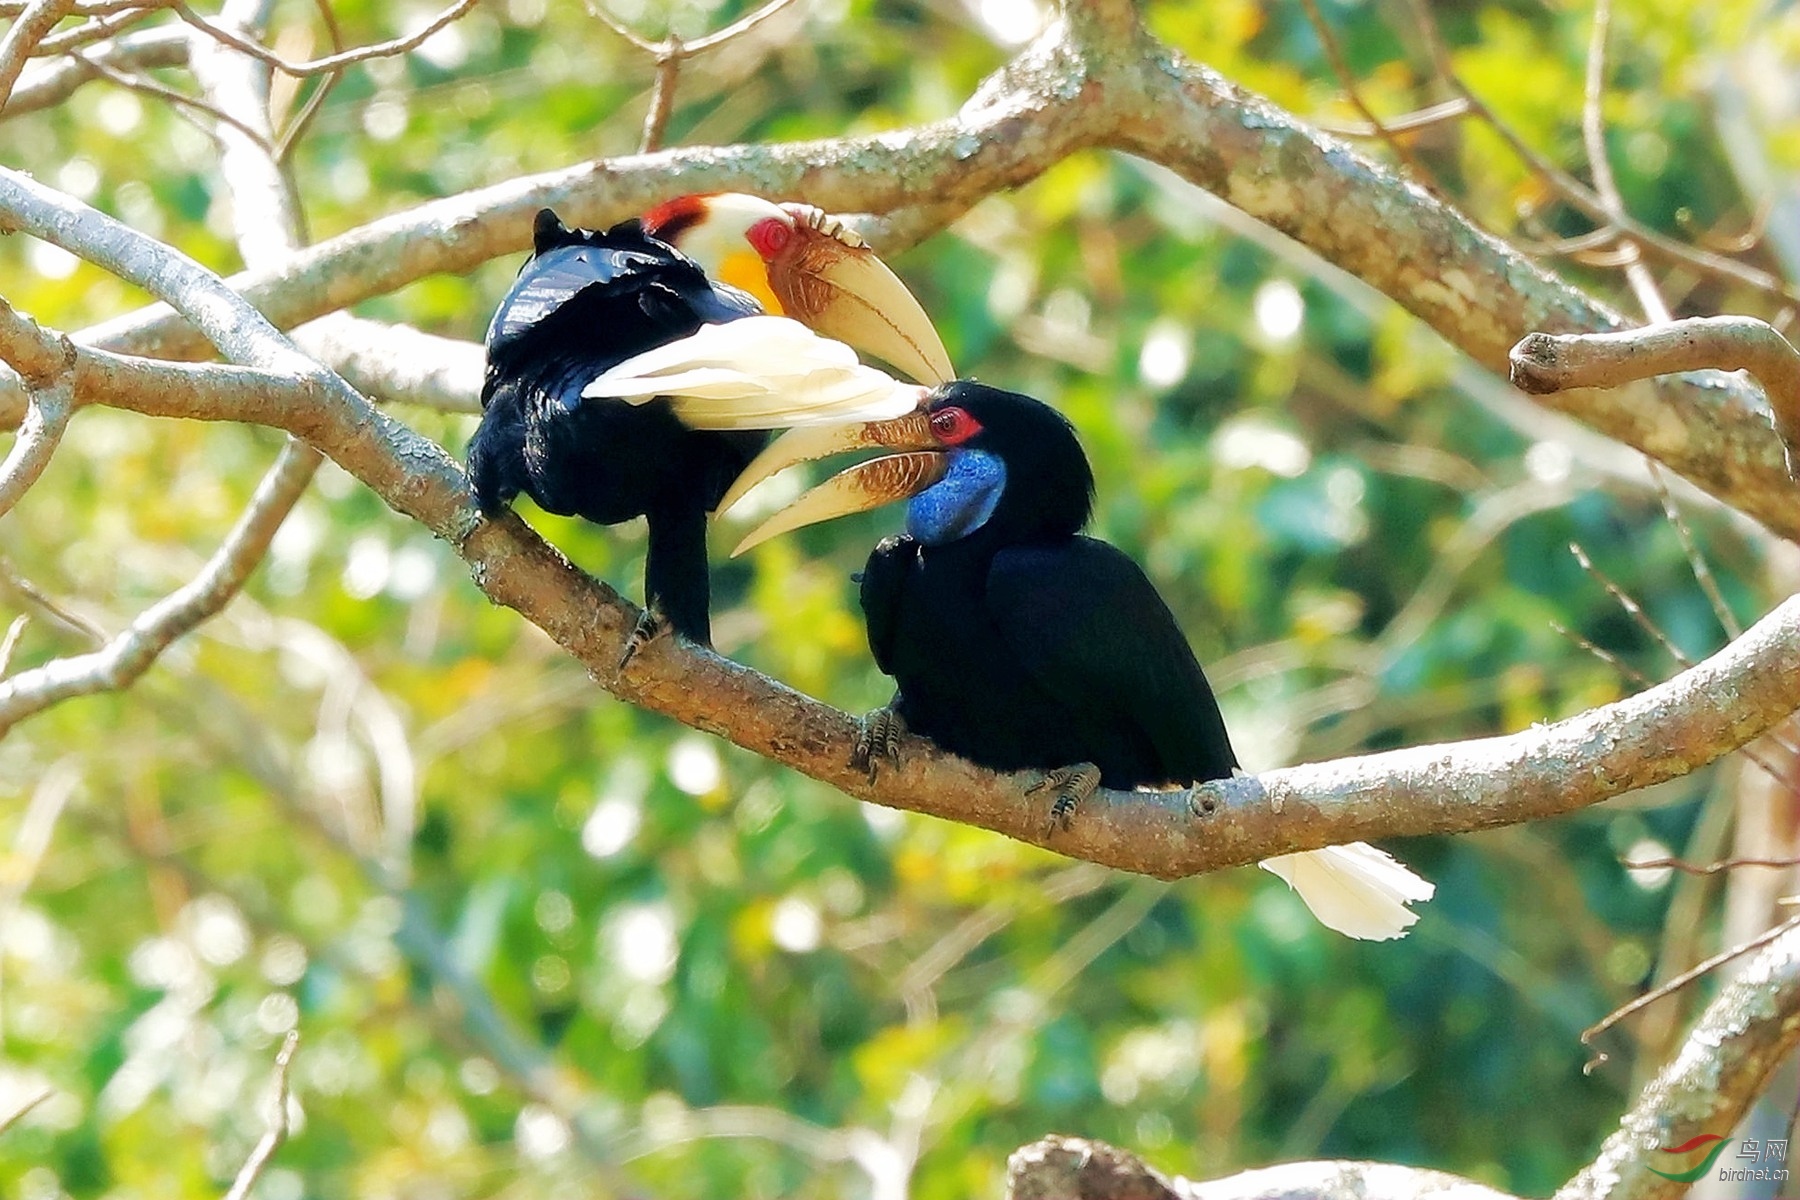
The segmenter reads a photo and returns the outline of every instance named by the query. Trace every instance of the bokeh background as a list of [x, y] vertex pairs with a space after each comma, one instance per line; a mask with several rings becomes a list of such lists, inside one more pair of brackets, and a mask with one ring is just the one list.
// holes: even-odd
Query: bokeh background
[[[124, 694], [63, 703], [0, 743], [0, 1115], [53, 1088], [0, 1142], [8, 1195], [190, 1197], [217, 1195], [262, 1131], [274, 1049], [297, 1027], [292, 1137], [259, 1187], [260, 1197], [804, 1196], [997, 1197], [1008, 1152], [1052, 1130], [1103, 1138], [1192, 1176], [1308, 1157], [1370, 1157], [1448, 1169], [1524, 1194], [1547, 1194], [1592, 1154], [1645, 1074], [1669, 1054], [1700, 989], [1605, 1040], [1610, 1060], [1588, 1075], [1581, 1029], [1726, 938], [1726, 883], [1623, 868], [1624, 857], [1721, 857], [1751, 793], [1791, 814], [1795, 793], [1741, 760], [1556, 822], [1388, 847], [1440, 887], [1404, 942], [1356, 944], [1318, 927], [1279, 880], [1250, 868], [1167, 885], [1070, 861], [981, 831], [875, 808], [606, 696], [541, 634], [479, 596], [450, 551], [328, 464], [242, 598]], [[1251, 768], [1518, 729], [1618, 698], [1677, 663], [1569, 551], [1575, 541], [1683, 655], [1704, 656], [1727, 635], [1638, 456], [1534, 408], [1378, 295], [1162, 171], [1114, 154], [1083, 153], [890, 260], [934, 315], [961, 370], [1050, 399], [1076, 422], [1099, 476], [1097, 531], [1144, 563], [1204, 660]], [[292, 156], [312, 237], [323, 238], [425, 200], [638, 146], [653, 63], [569, 0], [486, 2], [415, 53], [348, 71]], [[1745, 238], [1735, 252], [1792, 280], [1792, 261], [1760, 229], [1800, 162], [1800, 122], [1791, 121], [1800, 18], [1791, 3], [1649, 0], [1616, 13], [1605, 118], [1624, 201], [1641, 220], [1687, 240]], [[14, 669], [89, 645], [19, 592], [22, 579], [109, 633], [197, 570], [276, 453], [277, 433], [92, 410], [79, 413], [60, 454], [4, 528], [0, 619], [31, 613]], [[773, 141], [892, 129], [947, 116], [1045, 20], [1035, 0], [800, 0], [773, 28], [686, 67], [668, 135], [677, 144]], [[223, 271], [238, 265], [212, 141], [179, 111], [100, 81], [55, 109], [0, 120], [0, 156]], [[896, 512], [811, 529], [728, 563], [740, 523], [719, 530], [715, 625], [720, 650], [848, 710], [875, 708], [891, 693], [867, 656], [850, 576]], [[1459, 73], [1530, 144], [1578, 174], [1590, 7], [1530, 0], [1455, 0], [1433, 6]], [[1359, 120], [1298, 0], [1151, 0], [1146, 20], [1160, 37], [1303, 117], [1348, 128]], [[1556, 244], [1591, 228], [1478, 119], [1408, 134], [1416, 161], [1467, 214], [1629, 309], [1619, 272]], [[1393, 115], [1445, 99], [1409, 4], [1318, 0], [1371, 107]], [[146, 299], [53, 248], [16, 236], [0, 244], [6, 298], [47, 324], [73, 331]], [[1792, 569], [1760, 530], [1677, 485], [1675, 499], [1735, 621], [1754, 620]], [[427, 280], [357, 311], [477, 339], [519, 258]], [[579, 565], [637, 595], [642, 528], [601, 531], [527, 509], [527, 517]], [[752, 6], [612, 0], [611, 15], [648, 37], [715, 30]], [[1780, 313], [1780, 301], [1676, 268], [1658, 274], [1679, 311]], [[352, 45], [419, 27], [428, 7], [334, 0]], [[281, 0], [274, 23], [291, 58], [326, 51], [312, 5]], [[474, 418], [401, 405], [395, 414], [461, 454]]]

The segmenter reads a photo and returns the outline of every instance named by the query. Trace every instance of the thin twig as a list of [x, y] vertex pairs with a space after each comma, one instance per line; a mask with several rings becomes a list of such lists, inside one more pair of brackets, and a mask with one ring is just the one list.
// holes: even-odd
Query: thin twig
[[1693, 573], [1728, 639], [1735, 639], [1742, 631], [1742, 626], [1726, 602], [1713, 572], [1699, 549], [1690, 527], [1676, 503], [1660, 464], [1647, 456], [1644, 460], [1667, 517], [1676, 530]]
[[[256, 141], [259, 146], [268, 147], [268, 140], [254, 128], [203, 100], [186, 94], [141, 75], [129, 74], [116, 69], [83, 51], [71, 51], [70, 56], [80, 62], [90, 71], [122, 87], [149, 95], [176, 105], [182, 110], [192, 110], [228, 125]], [[212, 131], [201, 125], [201, 129], [210, 135]]]
[[644, 153], [662, 148], [668, 121], [672, 112], [681, 63], [687, 59], [715, 48], [750, 31], [789, 5], [794, 0], [774, 0], [726, 27], [691, 42], [685, 41], [671, 31], [660, 43], [645, 39], [618, 20], [596, 0], [587, 0], [587, 11], [627, 42], [655, 59], [656, 74], [639, 150]]
[[1771, 943], [1790, 930], [1800, 925], [1800, 918], [1793, 918], [1749, 940], [1716, 954], [1620, 1007], [1584, 1031], [1580, 1036], [1581, 1043], [1592, 1051], [1592, 1057], [1583, 1067], [1584, 1074], [1589, 1074], [1610, 1059], [1604, 1052], [1593, 1049], [1593, 1041], [1627, 1017], [1660, 999], [1676, 992], [1720, 966], [1750, 951]]
[[60, 443], [74, 411], [71, 381], [65, 378], [31, 393], [26, 417], [4, 462], [0, 462], [0, 517], [4, 517], [40, 477]]
[[[1552, 189], [1596, 221], [1613, 221], [1600, 197], [1574, 177], [1540, 154], [1473, 92], [1457, 72], [1427, 0], [1409, 0], [1416, 23], [1440, 78], [1470, 105], [1471, 114], [1488, 124], [1523, 162]], [[1726, 257], [1686, 245], [1627, 217], [1616, 221], [1620, 232], [1636, 239], [1642, 249], [1714, 277], [1728, 279], [1789, 300], [1800, 300], [1800, 292], [1773, 274]]]
[[658, 49], [655, 79], [639, 148], [639, 153], [647, 153], [662, 148], [678, 85], [681, 62], [685, 56], [683, 43], [677, 35], [670, 33]]
[[1628, 679], [1642, 687], [1653, 686], [1656, 681], [1612, 652], [1599, 646], [1579, 633], [1553, 620], [1549, 623], [1555, 631], [1617, 670]]
[[46, 1088], [28, 1100], [19, 1108], [0, 1121], [0, 1135], [4, 1135], [8, 1131], [32, 1111], [48, 1100], [55, 1094], [53, 1089]]
[[1414, 132], [1456, 120], [1469, 114], [1471, 110], [1467, 100], [1460, 96], [1427, 107], [1374, 122], [1359, 125], [1346, 123], [1317, 120], [1310, 122], [1316, 127], [1335, 136], [1357, 139], [1384, 138], [1390, 135]]
[[1615, 599], [1622, 609], [1678, 663], [1684, 668], [1692, 665], [1693, 660], [1670, 639], [1664, 630], [1653, 620], [1637, 602], [1608, 576], [1597, 568], [1580, 543], [1571, 542], [1568, 547], [1583, 569], [1597, 581]]
[[98, 651], [72, 658], [57, 659], [0, 682], [0, 737], [21, 720], [63, 700], [100, 691], [125, 689], [137, 680], [174, 641], [216, 613], [237, 594], [265, 553], [273, 536], [311, 480], [322, 458], [316, 450], [291, 437], [222, 545], [195, 578], [141, 614], [130, 627]]
[[[1606, 48], [1610, 26], [1611, 0], [1596, 0], [1586, 71], [1582, 125], [1584, 142], [1597, 194], [1613, 225], [1624, 225], [1628, 214], [1606, 151], [1603, 110], [1606, 72]], [[1651, 274], [1643, 262], [1637, 243], [1628, 236], [1618, 242], [1621, 265], [1645, 315], [1653, 324], [1671, 320], [1671, 314]]]
[[249, 1155], [224, 1200], [245, 1200], [275, 1154], [285, 1142], [288, 1136], [289, 1068], [301, 1038], [296, 1028], [288, 1032], [274, 1062], [272, 1108], [269, 1115], [268, 1129]]
[[[321, 82], [307, 97], [298, 110], [287, 122], [275, 141], [275, 158], [278, 165], [285, 163], [289, 155], [321, 109], [328, 94], [343, 78], [342, 70], [324, 74]], [[333, 54], [343, 53], [344, 48], [343, 32], [330, 0], [315, 0], [315, 5], [326, 28]]]
[[[1302, 6], [1349, 101], [1380, 140], [1394, 153], [1401, 164], [1418, 178], [1441, 192], [1433, 175], [1426, 170], [1407, 146], [1381, 118], [1377, 116], [1362, 98], [1356, 77], [1316, 0], [1301, 0]], [[1461, 108], [1467, 110], [1466, 101]]]
[[0, 641], [0, 679], [4, 679], [17, 646], [29, 622], [29, 614], [18, 614], [9, 625], [6, 633]]
[[291, 62], [257, 42], [204, 17], [182, 0], [175, 0], [171, 7], [181, 19], [219, 41], [263, 61], [290, 76], [299, 77], [337, 72], [346, 66], [371, 59], [408, 53], [474, 8], [477, 0], [457, 0], [413, 34], [304, 62]]
[[26, 62], [38, 45], [73, 8], [75, 0], [35, 0], [15, 20], [0, 43], [0, 111], [4, 108]]
[[180, 65], [187, 61], [191, 34], [182, 28], [172, 26], [142, 31], [87, 50], [85, 56], [68, 55], [56, 62], [36, 62], [23, 73], [0, 114], [0, 118], [8, 119], [54, 107], [65, 101], [86, 82], [99, 77], [88, 63], [96, 58], [117, 69], [129, 68], [138, 69]]
[[1641, 860], [1622, 860], [1622, 865], [1628, 870], [1669, 869], [1696, 876], [1707, 876], [1741, 868], [1788, 868], [1800, 866], [1800, 857], [1774, 859], [1754, 858], [1731, 858], [1708, 864], [1697, 864], [1673, 857], [1663, 857]]
[[103, 645], [107, 638], [106, 632], [92, 621], [69, 609], [29, 580], [17, 574], [10, 562], [0, 557], [0, 587], [12, 592], [53, 620], [85, 638], [93, 646]]
[[104, 40], [156, 13], [164, 6], [160, 0], [88, 21], [74, 28], [44, 38], [33, 50], [34, 57], [47, 57], [66, 54]]

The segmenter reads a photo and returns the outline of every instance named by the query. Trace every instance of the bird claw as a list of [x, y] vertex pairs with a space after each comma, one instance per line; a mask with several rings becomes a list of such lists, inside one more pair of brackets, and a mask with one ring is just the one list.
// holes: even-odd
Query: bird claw
[[671, 633], [673, 627], [668, 617], [653, 607], [647, 607], [642, 610], [632, 631], [628, 636], [619, 660], [617, 670], [622, 673], [641, 649], [656, 639]]
[[1036, 783], [1025, 790], [1025, 797], [1030, 799], [1045, 791], [1052, 791], [1053, 798], [1045, 831], [1047, 836], [1053, 832], [1069, 830], [1074, 810], [1100, 787], [1101, 775], [1099, 768], [1091, 763], [1079, 763], [1048, 772]]
[[900, 765], [899, 738], [906, 730], [904, 719], [889, 705], [873, 711], [864, 717], [851, 761], [852, 766], [865, 769], [871, 782], [877, 777], [879, 764], [883, 760], [896, 767]]

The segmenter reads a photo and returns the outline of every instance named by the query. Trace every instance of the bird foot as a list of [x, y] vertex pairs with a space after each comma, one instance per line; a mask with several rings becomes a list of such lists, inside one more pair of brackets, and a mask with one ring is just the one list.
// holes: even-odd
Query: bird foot
[[642, 610], [632, 632], [628, 635], [616, 669], [622, 673], [641, 649], [651, 642], [672, 632], [673, 627], [668, 617], [654, 607], [650, 606]]
[[1028, 800], [1046, 791], [1050, 791], [1053, 797], [1045, 834], [1069, 830], [1072, 815], [1077, 807], [1091, 796], [1101, 785], [1100, 769], [1092, 763], [1079, 763], [1050, 771], [1024, 792]]
[[869, 779], [872, 783], [877, 776], [879, 766], [882, 760], [895, 767], [900, 766], [899, 739], [906, 730], [905, 722], [891, 705], [870, 712], [864, 717], [851, 762], [852, 766], [866, 769]]

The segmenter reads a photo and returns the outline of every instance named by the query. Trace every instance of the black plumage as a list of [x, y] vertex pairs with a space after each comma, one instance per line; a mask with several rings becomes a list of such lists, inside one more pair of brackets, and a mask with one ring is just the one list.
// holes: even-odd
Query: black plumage
[[[942, 481], [914, 497], [909, 508], [909, 535], [886, 539], [872, 552], [862, 577], [861, 600], [875, 661], [898, 685], [892, 708], [911, 730], [978, 764], [1004, 771], [1092, 763], [1109, 788], [1184, 784], [1230, 776], [1237, 764], [1215, 697], [1173, 615], [1138, 565], [1111, 544], [1079, 534], [1091, 514], [1092, 472], [1071, 426], [1055, 410], [1029, 397], [965, 381], [939, 388], [928, 400], [932, 430], [949, 433], [950, 470]], [[955, 457], [974, 453], [999, 461], [999, 495], [959, 484]], [[964, 528], [956, 509], [991, 504], [991, 513], [969, 532], [943, 540], [935, 532]]]
[[750, 294], [708, 279], [701, 268], [668, 244], [646, 234], [634, 218], [603, 232], [566, 228], [548, 208], [537, 215], [533, 253], [494, 315], [487, 334], [488, 364], [482, 395], [483, 419], [470, 444], [467, 464], [482, 511], [497, 514], [522, 491], [549, 512], [611, 525], [643, 515], [649, 520], [645, 589], [648, 606], [665, 615], [674, 631], [698, 643], [710, 644], [706, 518], [739, 472], [764, 444], [767, 433], [698, 431], [684, 427], [665, 398], [642, 404], [580, 396], [595, 376], [631, 357], [692, 333], [701, 326], [763, 312]]

